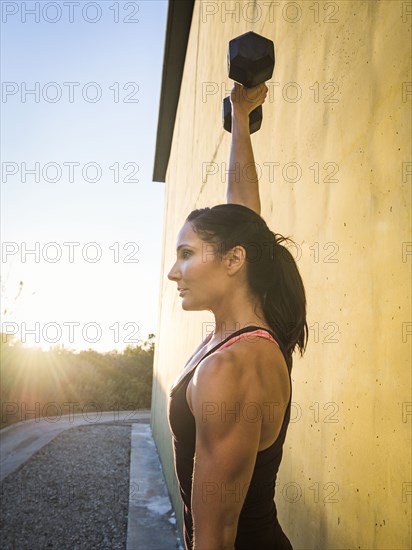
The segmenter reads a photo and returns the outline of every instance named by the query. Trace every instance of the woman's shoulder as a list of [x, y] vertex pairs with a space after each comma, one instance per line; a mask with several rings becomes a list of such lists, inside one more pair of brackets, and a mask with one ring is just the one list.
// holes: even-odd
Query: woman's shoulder
[[196, 369], [188, 389], [191, 398], [192, 386], [199, 389], [202, 396], [213, 396], [213, 399], [238, 402], [244, 399], [259, 403], [274, 402], [286, 404], [289, 400], [290, 394], [290, 381], [286, 363], [281, 351], [274, 343], [264, 338], [257, 338], [254, 342], [246, 339], [240, 339], [224, 349], [219, 349], [203, 359]]
[[286, 363], [282, 352], [279, 346], [271, 339], [259, 336], [257, 332], [246, 333], [246, 332], [234, 337], [203, 360], [199, 370], [206, 371], [213, 376], [215, 369], [233, 369], [234, 375], [240, 378], [254, 378], [259, 377], [263, 383], [267, 383], [268, 376], [273, 378], [272, 374], [276, 372], [283, 377], [288, 378], [288, 372]]

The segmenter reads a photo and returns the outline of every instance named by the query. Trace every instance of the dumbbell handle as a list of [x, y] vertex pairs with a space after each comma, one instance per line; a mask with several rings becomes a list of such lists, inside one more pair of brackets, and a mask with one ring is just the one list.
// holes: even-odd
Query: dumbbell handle
[[[260, 129], [263, 116], [262, 106], [261, 105], [250, 112], [249, 117], [249, 127], [250, 135]], [[232, 125], [232, 120], [231, 111], [232, 107], [229, 95], [228, 97], [224, 98], [223, 105], [223, 121], [224, 129], [231, 133]]]

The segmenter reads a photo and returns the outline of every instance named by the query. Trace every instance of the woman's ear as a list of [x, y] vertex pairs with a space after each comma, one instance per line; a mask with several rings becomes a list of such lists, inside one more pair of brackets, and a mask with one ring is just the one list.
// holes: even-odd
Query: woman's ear
[[244, 247], [238, 245], [229, 250], [225, 255], [225, 260], [228, 270], [229, 274], [233, 275], [237, 273], [244, 266], [246, 262], [246, 251]]

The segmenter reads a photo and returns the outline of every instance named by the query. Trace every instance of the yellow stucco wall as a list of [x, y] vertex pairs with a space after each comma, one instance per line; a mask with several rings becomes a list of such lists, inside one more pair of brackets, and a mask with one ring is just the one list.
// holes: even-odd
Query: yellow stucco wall
[[224, 203], [230, 136], [221, 126], [221, 102], [232, 86], [225, 71], [228, 40], [252, 29], [275, 42], [276, 64], [264, 110], [263, 129], [252, 137], [256, 161], [261, 171], [260, 189], [263, 217], [273, 230], [292, 237], [300, 246], [293, 251], [306, 287], [310, 336], [305, 358], [294, 357], [292, 418], [284, 448], [284, 457], [279, 471], [276, 499], [280, 521], [295, 549], [410, 549], [412, 486], [410, 439], [412, 420], [410, 353], [412, 336], [410, 280], [412, 259], [411, 226], [411, 126], [412, 78], [410, 73], [412, 2], [391, 1], [283, 2], [199, 2], [195, 5], [166, 184], [164, 243], [154, 375], [152, 428], [179, 521], [181, 504], [174, 475], [170, 434], [166, 417], [167, 394], [174, 379], [210, 327], [214, 317], [209, 312], [184, 312], [175, 285], [166, 276], [175, 259], [176, 236], [188, 213], [195, 208]]

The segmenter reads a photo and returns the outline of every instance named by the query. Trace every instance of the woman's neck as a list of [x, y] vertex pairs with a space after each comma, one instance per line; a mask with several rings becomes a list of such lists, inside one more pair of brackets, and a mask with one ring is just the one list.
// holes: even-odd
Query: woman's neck
[[264, 315], [262, 305], [256, 298], [252, 298], [249, 292], [243, 288], [239, 288], [226, 295], [223, 300], [214, 304], [210, 310], [214, 316], [215, 326], [214, 331], [213, 340], [221, 341], [231, 334], [249, 326], [269, 327]]
[[218, 325], [216, 325], [211, 338], [210, 341], [215, 341], [219, 342], [222, 341], [233, 333], [250, 326], [255, 326], [263, 328], [271, 328], [266, 321], [257, 317], [247, 319], [245, 319], [244, 322], [222, 322]]

